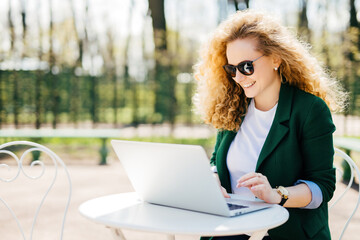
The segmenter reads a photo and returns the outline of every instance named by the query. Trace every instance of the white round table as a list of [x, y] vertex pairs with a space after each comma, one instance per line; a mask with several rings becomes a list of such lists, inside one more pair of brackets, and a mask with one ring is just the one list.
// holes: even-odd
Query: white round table
[[124, 193], [111, 195], [89, 200], [80, 205], [79, 210], [82, 215], [90, 220], [108, 227], [112, 228], [114, 235], [117, 239], [125, 239], [120, 229], [126, 229], [162, 233], [167, 234], [169, 239], [175, 239], [176, 234], [211, 236], [237, 235], [247, 233], [253, 233], [251, 239], [261, 239], [269, 229], [277, 227], [287, 221], [289, 215], [286, 209], [278, 205], [273, 205], [272, 207], [258, 211], [231, 218], [168, 207], [151, 204], [141, 201], [136, 193]]

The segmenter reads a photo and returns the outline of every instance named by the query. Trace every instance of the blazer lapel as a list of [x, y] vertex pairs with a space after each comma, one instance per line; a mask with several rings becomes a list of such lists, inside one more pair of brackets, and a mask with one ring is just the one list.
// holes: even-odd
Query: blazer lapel
[[260, 166], [266, 158], [272, 152], [285, 136], [289, 132], [288, 122], [290, 118], [293, 94], [293, 88], [286, 84], [282, 84], [280, 90], [278, 105], [276, 113], [271, 127], [267, 137], [265, 141], [259, 156], [256, 167], [257, 172]]
[[226, 161], [229, 148], [232, 142], [236, 135], [236, 132], [232, 131], [227, 131], [223, 134], [225, 134], [223, 138], [224, 138], [219, 149], [218, 156], [219, 154], [219, 161], [217, 161], [217, 169], [222, 186], [229, 192], [231, 192], [230, 174], [229, 173], [227, 166], [227, 161]]

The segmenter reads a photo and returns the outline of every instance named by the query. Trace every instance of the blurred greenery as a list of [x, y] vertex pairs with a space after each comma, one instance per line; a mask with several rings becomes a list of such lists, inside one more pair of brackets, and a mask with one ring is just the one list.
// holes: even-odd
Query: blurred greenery
[[[154, 136], [152, 137], [140, 137], [120, 138], [123, 140], [133, 141], [150, 142], [168, 143], [181, 144], [200, 145], [206, 148], [210, 146], [212, 147], [215, 142], [215, 137], [207, 138], [180, 138], [170, 137]], [[102, 140], [95, 138], [58, 138], [50, 137], [46, 139], [46, 144], [62, 144], [74, 146], [77, 145], [89, 146], [99, 144]], [[24, 140], [28, 140], [30, 141], [35, 139], [29, 138], [23, 138]], [[5, 141], [5, 138], [0, 138], [0, 141]], [[43, 140], [37, 139], [37, 142], [41, 142]], [[110, 140], [106, 141], [109, 145]], [[10, 139], [8, 138], [6, 141]]]
[[[355, 115], [360, 116], [360, 29], [355, 0], [341, 1], [322, 1], [290, 0], [291, 4], [284, 5], [284, 0], [268, 1], [221, 0], [210, 2], [203, 1], [145, 0], [104, 1], [102, 10], [94, 1], [69, 1], [50, 0], [48, 5], [40, 1], [36, 5], [34, 0], [25, 0], [16, 5], [9, 2], [1, 2], [0, 12], [4, 16], [0, 21], [2, 32], [0, 39], [0, 128], [45, 127], [81, 127], [89, 123], [95, 128], [105, 125], [116, 128], [129, 125], [169, 123], [170, 124], [192, 124], [200, 122], [198, 115], [194, 115], [192, 99], [196, 85], [192, 72], [192, 67], [197, 60], [199, 47], [210, 31], [228, 15], [239, 9], [263, 7], [268, 11], [281, 15], [285, 23], [297, 33], [300, 39], [312, 46], [312, 52], [342, 84], [350, 94], [350, 101], [344, 116]], [[206, 10], [201, 14], [194, 14], [198, 9]], [[341, 18], [347, 14], [351, 18]]]
[[[93, 138], [50, 138], [35, 139], [20, 138], [23, 140], [34, 141], [43, 144], [51, 149], [58, 154], [65, 161], [71, 160], [72, 161], [91, 161], [98, 164], [100, 158], [99, 151], [101, 147], [102, 141], [101, 139]], [[211, 156], [215, 142], [215, 136], [208, 138], [186, 138], [164, 137], [140, 137], [122, 138], [122, 140], [135, 141], [147, 142], [168, 143], [177, 144], [198, 145], [202, 146], [205, 150], [209, 158]], [[107, 150], [110, 155], [113, 155], [113, 151], [110, 142], [109, 138], [106, 142]], [[0, 138], [0, 144], [11, 141], [16, 140], [16, 138]], [[0, 160], [4, 157], [8, 157], [0, 154]], [[39, 159], [37, 157], [33, 159]], [[17, 150], [18, 152], [21, 148]]]

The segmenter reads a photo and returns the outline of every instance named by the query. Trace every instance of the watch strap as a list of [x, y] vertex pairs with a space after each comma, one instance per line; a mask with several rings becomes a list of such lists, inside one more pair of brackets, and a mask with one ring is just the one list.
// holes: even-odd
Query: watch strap
[[280, 202], [279, 205], [282, 206], [285, 204], [288, 199], [289, 198], [286, 198], [282, 197]]
[[278, 186], [277, 188], [276, 186], [277, 191], [281, 197], [281, 201], [280, 201], [279, 205], [282, 206], [285, 204], [288, 199], [288, 195], [289, 195], [287, 190], [282, 186]]

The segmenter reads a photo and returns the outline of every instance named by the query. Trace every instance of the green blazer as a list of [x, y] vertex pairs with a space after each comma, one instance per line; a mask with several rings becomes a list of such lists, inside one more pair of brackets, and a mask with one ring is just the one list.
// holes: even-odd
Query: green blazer
[[[325, 102], [320, 98], [291, 86], [287, 84], [282, 84], [279, 97], [278, 105], [273, 122], [258, 159], [256, 167], [256, 171], [266, 176], [273, 188], [277, 186], [293, 186], [298, 179], [314, 181], [320, 188], [323, 196], [323, 203], [316, 209], [288, 208], [289, 218], [286, 223], [268, 232], [272, 240], [286, 239], [291, 240], [302, 240], [309, 239], [326, 240], [331, 239], [328, 223], [328, 201], [332, 198], [335, 187], [335, 170], [333, 166], [333, 140], [332, 135], [335, 129], [330, 112]], [[231, 143], [236, 135], [236, 131], [218, 131], [214, 152], [211, 158], [211, 164], [216, 166], [222, 186], [226, 188], [228, 192], [232, 192], [231, 187], [229, 173], [226, 162], [227, 154]], [[203, 237], [202, 239], [212, 239]]]

